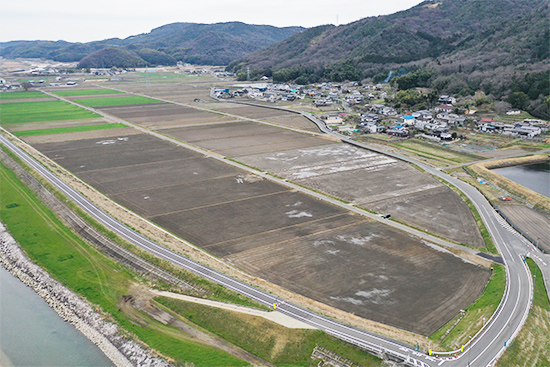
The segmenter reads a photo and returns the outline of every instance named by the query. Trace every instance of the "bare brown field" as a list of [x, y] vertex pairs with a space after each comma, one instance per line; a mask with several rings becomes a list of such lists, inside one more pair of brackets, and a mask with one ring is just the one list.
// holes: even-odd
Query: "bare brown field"
[[258, 154], [271, 153], [302, 148], [315, 147], [332, 143], [332, 142], [316, 137], [307, 137], [299, 139], [294, 139], [286, 141], [279, 141], [268, 144], [260, 144], [249, 146], [244, 146], [221, 150], [219, 152], [226, 156], [238, 158], [252, 154]]
[[160, 104], [137, 105], [131, 106], [119, 106], [102, 108], [102, 110], [108, 113], [131, 122], [153, 129], [192, 125], [209, 124], [209, 123], [233, 121], [234, 118], [217, 114], [186, 107], [168, 103], [162, 103]]
[[332, 144], [308, 149], [289, 150], [282, 152], [245, 156], [238, 158], [243, 162], [279, 175], [306, 186], [311, 187], [366, 208], [390, 214], [398, 219], [456, 241], [482, 247], [483, 241], [474, 219], [466, 205], [459, 196], [435, 179], [420, 172], [407, 164], [377, 153], [362, 150], [343, 144]]
[[477, 153], [475, 154], [488, 158], [500, 158], [513, 155], [520, 154], [527, 154], [530, 152], [520, 149], [501, 149], [497, 150], [491, 150], [483, 152]]
[[[459, 308], [465, 308], [479, 296], [488, 279], [488, 271], [467, 265], [451, 255], [433, 250], [417, 239], [378, 223], [364, 221], [353, 225], [305, 237], [301, 237], [285, 242], [277, 242], [226, 256], [229, 260], [240, 268], [276, 283], [286, 288], [337, 308], [346, 310], [360, 316], [404, 329], [427, 335], [436, 330], [442, 321], [452, 319]], [[434, 308], [434, 299], [438, 306]], [[459, 281], [453, 286], [453, 281]], [[430, 287], [425, 287], [430, 282]]]
[[263, 136], [280, 133], [285, 131], [278, 128], [265, 125], [249, 121], [240, 121], [228, 124], [224, 124], [203, 126], [195, 126], [186, 128], [164, 129], [163, 133], [167, 134], [181, 140], [189, 142], [195, 142], [207, 140], [211, 140], [230, 139], [244, 137], [251, 137], [256, 136], [259, 140]]
[[210, 100], [210, 94], [209, 83], [202, 84], [194, 83], [190, 84], [178, 83], [177, 84], [157, 83], [149, 83], [148, 85], [145, 83], [112, 83], [113, 87], [133, 93], [143, 94], [176, 102], [185, 103], [193, 103], [195, 99]]
[[241, 116], [253, 119], [263, 119], [273, 117], [280, 117], [286, 115], [290, 117], [295, 116], [295, 114], [290, 112], [286, 112], [275, 109], [265, 108], [252, 106], [248, 106], [237, 104], [223, 103], [225, 104], [213, 104], [209, 106], [209, 108], [235, 115]]
[[296, 292], [357, 315], [422, 334], [428, 334], [447, 321], [480, 294], [488, 278], [488, 272], [449, 253], [434, 250], [413, 237], [378, 223], [370, 222], [359, 216], [351, 215], [342, 209], [268, 181], [217, 161], [145, 134], [123, 135], [109, 139], [89, 139], [35, 145], [38, 149], [60, 164], [76, 171], [78, 176], [108, 195], [167, 229], [252, 274]]
[[[121, 93], [117, 93], [115, 94], [102, 94], [82, 95], [68, 96], [64, 96], [64, 98], [78, 102], [78, 100], [89, 99], [104, 98], [108, 98], [127, 97], [131, 95], [129, 94]], [[84, 89], [82, 90], [86, 90], [88, 89]]]
[[114, 199], [132, 210], [142, 213], [146, 217], [152, 217], [164, 214], [168, 211], [172, 213], [198, 208], [211, 206], [239, 201], [255, 197], [261, 197], [288, 190], [284, 187], [255, 177], [251, 180], [248, 175], [230, 175], [213, 178], [208, 180], [195, 182], [191, 184], [186, 184], [155, 188], [155, 190], [147, 189], [125, 192], [121, 194], [113, 195]]
[[90, 119], [66, 120], [53, 122], [49, 121], [43, 122], [37, 122], [19, 123], [10, 124], [8, 128], [9, 131], [20, 131], [27, 130], [46, 129], [64, 127], [68, 127], [89, 125], [102, 124], [106, 122], [106, 120], [102, 118], [94, 118]]
[[528, 234], [530, 238], [537, 242], [540, 246], [550, 253], [550, 214], [540, 211], [542, 210], [531, 209], [524, 205], [518, 204], [503, 204], [497, 206], [512, 222], [516, 226]]
[[92, 131], [76, 132], [36, 136], [23, 137], [22, 139], [29, 144], [42, 143], [53, 143], [93, 138], [96, 139], [108, 139], [120, 136], [120, 134], [130, 135], [139, 134], [140, 132], [132, 128], [121, 128], [119, 129], [96, 130]]
[[308, 147], [329, 144], [327, 140], [320, 138], [307, 135], [249, 121], [242, 121], [232, 123], [224, 124], [171, 129], [164, 129], [163, 133], [183, 141], [190, 142], [203, 148], [218, 152], [221, 154], [232, 157], [238, 157], [242, 155], [255, 154]]
[[318, 127], [312, 122], [306, 118], [300, 115], [295, 114], [293, 115], [286, 115], [272, 117], [268, 118], [262, 118], [261, 121], [263, 121], [285, 127], [304, 130], [306, 131], [319, 132]]

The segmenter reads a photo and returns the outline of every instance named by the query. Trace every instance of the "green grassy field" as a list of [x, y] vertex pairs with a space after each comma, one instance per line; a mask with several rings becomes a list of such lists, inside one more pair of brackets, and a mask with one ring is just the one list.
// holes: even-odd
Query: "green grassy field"
[[548, 299], [547, 292], [540, 270], [537, 266], [531, 259], [526, 259], [532, 274], [536, 274], [536, 280], [534, 286], [534, 294], [533, 307], [522, 329], [516, 338], [497, 363], [497, 367], [506, 367], [510, 366], [525, 367], [529, 366], [542, 367], [550, 367], [550, 303]]
[[111, 89], [88, 89], [84, 90], [59, 90], [53, 91], [51, 92], [59, 96], [73, 96], [92, 95], [96, 95], [119, 94], [123, 94], [123, 92], [116, 91]]
[[55, 128], [46, 129], [28, 130], [17, 131], [11, 132], [15, 135], [20, 137], [29, 136], [44, 135], [65, 133], [74, 132], [78, 132], [100, 130], [112, 129], [128, 127], [126, 125], [118, 123], [106, 123], [104, 124], [86, 125]]
[[[506, 276], [504, 267], [500, 265], [494, 265], [491, 278], [481, 296], [465, 310], [466, 312], [465, 316], [453, 327], [459, 316], [450, 321], [430, 336], [429, 339], [435, 342], [439, 342], [440, 346], [446, 350], [454, 350], [458, 349], [463, 345], [480, 330], [484, 323], [483, 319], [488, 320], [498, 307], [504, 293], [506, 284]], [[451, 327], [452, 329], [440, 342], [440, 340]]]
[[312, 362], [310, 356], [316, 344], [324, 347], [362, 366], [368, 367], [381, 366], [381, 360], [361, 350], [328, 335], [320, 330], [290, 329], [259, 317], [164, 297], [160, 297], [156, 300], [162, 305], [173, 311], [193, 323], [257, 356], [278, 366], [310, 366]]
[[126, 96], [124, 97], [96, 98], [86, 99], [79, 99], [77, 102], [80, 104], [90, 107], [99, 107], [114, 106], [133, 105], [140, 104], [161, 103], [160, 101], [144, 97], [138, 96]]
[[5, 124], [49, 121], [68, 120], [89, 118], [100, 117], [98, 115], [62, 101], [34, 101], [32, 102], [20, 102], [0, 104], [0, 123]]
[[50, 98], [49, 96], [41, 92], [29, 91], [25, 91], [21, 92], [6, 92], [0, 93], [0, 100], [19, 99], [41, 98]]
[[139, 281], [139, 276], [120, 264], [102, 254], [84, 242], [58, 220], [54, 214], [43, 204], [34, 195], [11, 171], [0, 165], [0, 219], [30, 258], [69, 288], [94, 304], [98, 305], [126, 330], [166, 356], [173, 358], [181, 364], [191, 362], [198, 366], [240, 366], [248, 364], [225, 352], [189, 339], [185, 334], [174, 332], [173, 328], [165, 326], [145, 315], [141, 315], [143, 322], [139, 323], [130, 320], [125, 313], [120, 311], [120, 302], [123, 295], [127, 294], [129, 286], [133, 283]]

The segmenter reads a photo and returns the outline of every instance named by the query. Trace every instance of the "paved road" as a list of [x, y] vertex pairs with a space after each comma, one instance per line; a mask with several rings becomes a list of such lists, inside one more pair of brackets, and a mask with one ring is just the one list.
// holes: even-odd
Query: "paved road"
[[[465, 351], [457, 357], [438, 358], [417, 352], [402, 343], [348, 326], [287, 302], [280, 303], [277, 309], [283, 313], [321, 329], [344, 340], [351, 342], [375, 353], [384, 353], [411, 366], [435, 366], [439, 365], [460, 366], [485, 366], [492, 365], [520, 330], [527, 316], [532, 299], [532, 281], [522, 258], [529, 250], [528, 246], [504, 221], [477, 190], [471, 186], [438, 170], [408, 158], [358, 143], [334, 133], [326, 128], [322, 122], [318, 121], [318, 125], [322, 131], [348, 143], [416, 164], [428, 172], [453, 184], [465, 193], [476, 206], [504, 260], [508, 279], [505, 296], [494, 316], [487, 322], [487, 326], [477, 335], [472, 338]], [[270, 294], [218, 272], [171, 251], [142, 236], [119, 222], [105, 213], [28, 155], [2, 136], [0, 142], [11, 150], [54, 185], [58, 189], [74, 201], [95, 219], [130, 242], [162, 258], [268, 306], [280, 301]]]
[[0, 142], [41, 175], [59, 190], [78, 205], [91, 216], [106, 227], [128, 241], [145, 250], [207, 279], [217, 283], [257, 301], [271, 308], [274, 303], [279, 303], [277, 310], [282, 313], [323, 330], [340, 338], [351, 342], [375, 353], [381, 353], [392, 350], [391, 354], [400, 360], [409, 360], [409, 365], [413, 366], [426, 367], [431, 364], [425, 363], [435, 358], [423, 355], [419, 352], [416, 358], [409, 357], [408, 353], [414, 352], [405, 345], [395, 341], [345, 325], [288, 302], [283, 302], [270, 294], [211, 269], [163, 247], [134, 231], [110, 216], [97, 207], [81, 194], [75, 190], [3, 136], [0, 136]]
[[321, 120], [309, 113], [298, 112], [316, 124], [321, 131], [354, 146], [378, 152], [416, 165], [433, 175], [438, 177], [452, 184], [462, 191], [475, 205], [490, 233], [506, 265], [507, 285], [505, 295], [497, 311], [478, 335], [472, 337], [466, 348], [466, 352], [461, 354], [456, 358], [441, 359], [438, 364], [457, 366], [471, 365], [476, 366], [486, 366], [494, 364], [523, 326], [532, 302], [532, 279], [523, 259], [528, 252], [539, 265], [548, 283], [550, 276], [550, 268], [547, 257], [528, 243], [514, 230], [503, 219], [492, 207], [482, 194], [476, 189], [470, 185], [437, 169], [410, 158], [357, 142], [347, 137], [334, 132]]

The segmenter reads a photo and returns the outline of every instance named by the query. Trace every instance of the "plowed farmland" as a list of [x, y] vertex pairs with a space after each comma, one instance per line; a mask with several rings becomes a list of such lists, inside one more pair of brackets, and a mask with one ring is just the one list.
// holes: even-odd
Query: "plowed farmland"
[[33, 144], [41, 151], [117, 201], [205, 250], [234, 264], [243, 270], [306, 296], [360, 316], [419, 333], [429, 334], [464, 308], [480, 294], [489, 276], [489, 272], [446, 252], [436, 251], [418, 239], [401, 232], [348, 213], [344, 210], [197, 153], [145, 134], [118, 135], [108, 139], [77, 139], [55, 143]]

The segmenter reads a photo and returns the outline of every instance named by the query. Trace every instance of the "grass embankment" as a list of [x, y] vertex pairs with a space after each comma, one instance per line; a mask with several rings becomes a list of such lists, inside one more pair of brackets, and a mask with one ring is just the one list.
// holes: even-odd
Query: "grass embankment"
[[[437, 343], [445, 350], [455, 350], [460, 348], [460, 346], [465, 344], [482, 328], [484, 321], [488, 321], [491, 316], [496, 310], [503, 296], [506, 285], [506, 275], [504, 267], [500, 265], [494, 265], [491, 277], [485, 289], [480, 297], [466, 309], [464, 316], [460, 315], [450, 321], [430, 336], [429, 339]], [[457, 322], [460, 317], [461, 320]]]
[[213, 333], [251, 353], [278, 366], [308, 366], [312, 365], [311, 354], [316, 344], [326, 348], [362, 366], [368, 367], [381, 366], [381, 360], [359, 349], [326, 334], [318, 330], [290, 329], [258, 317], [243, 314], [230, 311], [164, 297], [160, 297], [156, 300], [164, 306], [182, 316], [189, 321]]
[[525, 367], [529, 366], [542, 367], [550, 367], [550, 304], [542, 275], [536, 264], [530, 259], [526, 259], [532, 274], [536, 274], [536, 278], [534, 286], [534, 294], [533, 307], [523, 327], [517, 337], [499, 360], [497, 366], [507, 367], [508, 366]]
[[391, 145], [417, 154], [425, 158], [437, 160], [439, 162], [445, 165], [450, 165], [466, 163], [484, 159], [485, 158], [474, 154], [464, 153], [453, 150], [441, 145], [424, 141], [417, 139], [411, 139], [400, 142], [396, 142]]
[[123, 94], [123, 92], [116, 91], [111, 89], [88, 89], [84, 90], [56, 90], [51, 92], [59, 96], [75, 96], [92, 95], [96, 95], [119, 94]]
[[32, 91], [24, 91], [22, 92], [6, 92], [0, 93], [0, 100], [19, 99], [41, 98], [49, 98], [51, 97], [41, 92]]
[[127, 315], [120, 311], [119, 303], [123, 295], [127, 294], [128, 287], [139, 280], [138, 275], [111, 259], [105, 256], [83, 241], [70, 230], [25, 186], [18, 179], [13, 173], [0, 164], [0, 219], [31, 259], [72, 290], [100, 307], [125, 329], [153, 348], [181, 363], [192, 362], [199, 366], [240, 366], [246, 363], [221, 350], [195, 342], [172, 328], [161, 324], [140, 312], [136, 311], [140, 316], [139, 324], [129, 319]]
[[118, 123], [106, 123], [104, 124], [86, 125], [65, 127], [45, 129], [29, 130], [14, 131], [13, 134], [19, 137], [29, 136], [44, 135], [77, 132], [91, 131], [98, 130], [105, 130], [109, 129], [124, 128], [128, 126]]
[[[550, 148], [550, 144], [543, 141], [537, 140], [522, 139], [516, 137], [512, 137], [500, 134], [496, 134], [476, 133], [472, 135], [470, 131], [465, 130], [460, 132], [467, 136], [466, 143], [478, 145], [499, 150], [520, 149], [531, 152]], [[520, 121], [515, 116], [514, 121]]]
[[538, 193], [512, 181], [494, 172], [490, 169], [532, 163], [538, 163], [549, 160], [547, 155], [533, 155], [533, 156], [505, 159], [488, 162], [482, 162], [469, 166], [469, 170], [477, 177], [481, 177], [495, 185], [513, 194], [546, 211], [550, 211], [550, 199]]
[[22, 123], [65, 120], [92, 118], [100, 117], [99, 115], [62, 101], [34, 101], [30, 102], [24, 102], [6, 103], [0, 104], [0, 122], [3, 124]]
[[95, 98], [85, 99], [81, 99], [77, 100], [78, 103], [89, 107], [99, 107], [116, 106], [133, 105], [142, 104], [163, 103], [160, 101], [156, 100], [145, 97], [137, 96], [126, 96], [122, 97]]

